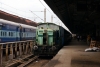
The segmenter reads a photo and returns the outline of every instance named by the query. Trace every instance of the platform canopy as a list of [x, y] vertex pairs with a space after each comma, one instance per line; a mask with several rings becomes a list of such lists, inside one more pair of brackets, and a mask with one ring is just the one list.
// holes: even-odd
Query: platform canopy
[[72, 33], [78, 34], [82, 34], [86, 33], [85, 34], [89, 33], [94, 32], [99, 29], [100, 31], [100, 21], [99, 23], [100, 19], [100, 0], [44, 0], [47, 4], [60, 19], [69, 29]]

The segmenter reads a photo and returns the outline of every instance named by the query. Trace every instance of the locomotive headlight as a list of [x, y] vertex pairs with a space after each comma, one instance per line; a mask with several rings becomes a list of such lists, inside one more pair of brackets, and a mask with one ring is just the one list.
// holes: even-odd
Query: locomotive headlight
[[39, 47], [35, 45], [33, 48], [35, 50], [39, 49], [37, 48]]

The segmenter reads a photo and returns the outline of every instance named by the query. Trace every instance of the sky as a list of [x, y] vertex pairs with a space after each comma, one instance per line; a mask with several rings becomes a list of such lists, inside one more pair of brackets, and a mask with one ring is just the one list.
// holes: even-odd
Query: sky
[[53, 12], [46, 3], [42, 0], [0, 0], [0, 10], [7, 12], [11, 14], [12, 14], [25, 18], [29, 19], [38, 23], [40, 22], [44, 22], [44, 10], [46, 7], [46, 22], [51, 22], [51, 16], [53, 16], [53, 23], [60, 25], [61, 25], [68, 30], [67, 28], [62, 22]]

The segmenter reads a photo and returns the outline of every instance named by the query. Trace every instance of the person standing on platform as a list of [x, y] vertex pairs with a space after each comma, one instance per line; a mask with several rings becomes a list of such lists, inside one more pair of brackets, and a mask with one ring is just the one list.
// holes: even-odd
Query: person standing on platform
[[82, 40], [82, 36], [80, 36], [80, 42]]
[[89, 34], [87, 37], [87, 44], [90, 45], [91, 40], [91, 36]]
[[80, 38], [78, 35], [77, 38], [78, 42]]

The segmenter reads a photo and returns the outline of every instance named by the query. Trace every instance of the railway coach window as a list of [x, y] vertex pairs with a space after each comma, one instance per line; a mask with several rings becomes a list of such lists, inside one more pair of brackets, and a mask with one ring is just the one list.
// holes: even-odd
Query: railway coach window
[[0, 37], [1, 36], [6, 36], [6, 32], [1, 31]]
[[11, 33], [9, 31], [9, 36], [11, 36]]
[[5, 36], [5, 32], [2, 31], [2, 36]]
[[11, 36], [13, 36], [13, 32], [11, 32]]
[[1, 37], [2, 35], [2, 30], [1, 32]]
[[27, 36], [28, 38], [28, 34], [27, 32]]
[[22, 32], [22, 36], [23, 38], [23, 34]]
[[5, 36], [5, 32], [1, 32], [4, 34], [1, 36]]
[[5, 36], [7, 36], [7, 32], [5, 32]]

